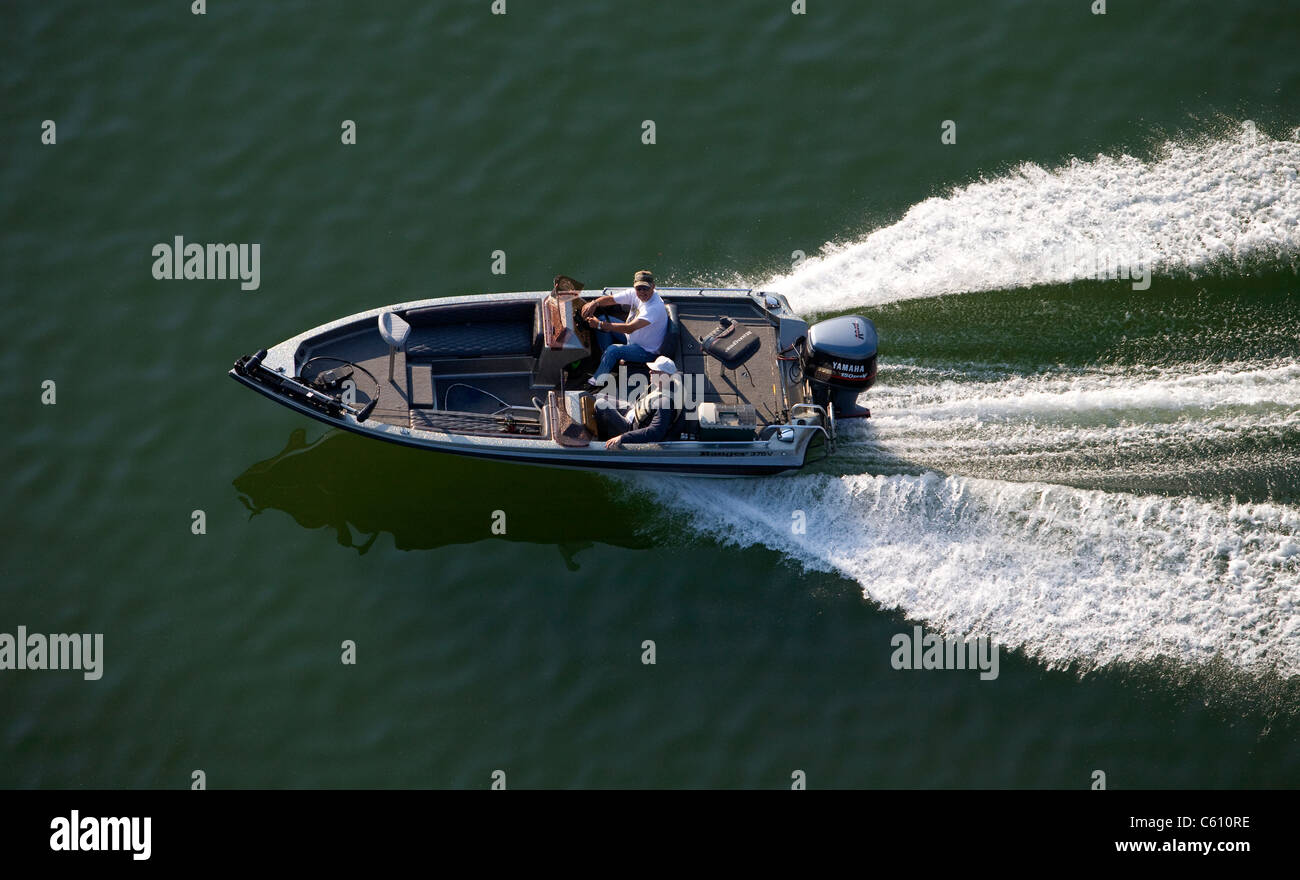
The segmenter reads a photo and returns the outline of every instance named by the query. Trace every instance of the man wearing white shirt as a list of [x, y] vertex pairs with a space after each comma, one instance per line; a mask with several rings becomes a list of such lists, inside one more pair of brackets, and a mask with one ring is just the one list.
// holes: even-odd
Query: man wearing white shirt
[[[581, 314], [593, 329], [608, 334], [626, 334], [626, 342], [607, 346], [594, 376], [587, 381], [593, 386], [599, 386], [598, 377], [609, 374], [620, 359], [630, 363], [648, 363], [657, 357], [664, 342], [668, 324], [668, 316], [665, 304], [655, 290], [653, 274], [647, 270], [635, 272], [633, 288], [611, 295], [602, 296], [584, 306]], [[596, 318], [595, 311], [615, 304], [627, 306], [630, 310], [624, 322], [613, 322]]]

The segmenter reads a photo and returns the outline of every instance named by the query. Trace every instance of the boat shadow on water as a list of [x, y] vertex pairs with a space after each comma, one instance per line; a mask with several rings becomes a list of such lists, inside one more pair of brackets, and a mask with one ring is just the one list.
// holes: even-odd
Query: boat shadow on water
[[425, 452], [373, 441], [334, 429], [309, 442], [305, 429], [294, 429], [282, 452], [253, 464], [232, 481], [251, 518], [271, 509], [286, 512], [304, 529], [334, 529], [339, 544], [367, 554], [383, 533], [391, 534], [398, 550], [425, 550], [492, 539], [556, 545], [570, 570], [577, 570], [576, 552], [601, 542], [638, 550], [652, 545], [650, 538], [639, 531], [634, 508], [621, 499], [619, 484], [592, 473], [529, 467]]

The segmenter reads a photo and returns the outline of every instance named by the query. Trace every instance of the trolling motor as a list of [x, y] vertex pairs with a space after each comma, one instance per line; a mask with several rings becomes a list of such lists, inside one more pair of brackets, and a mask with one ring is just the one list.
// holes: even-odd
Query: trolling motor
[[877, 374], [878, 335], [872, 320], [851, 315], [828, 319], [809, 328], [802, 353], [803, 369], [812, 393], [813, 402], [823, 407], [832, 406], [836, 419], [870, 417], [870, 410], [857, 404], [857, 397], [873, 385]]
[[[261, 349], [252, 355], [239, 359], [234, 365], [235, 372], [259, 384], [268, 385], [283, 394], [337, 418], [342, 416], [345, 412], [354, 415], [358, 422], [366, 422], [379, 401], [379, 393], [362, 407], [356, 408], [345, 402], [333, 392], [352, 371], [326, 371], [330, 376], [324, 383], [308, 384], [298, 379], [279, 374], [264, 367], [262, 363], [269, 351]], [[382, 393], [382, 388], [376, 380], [376, 386]], [[356, 365], [343, 361], [350, 367]]]

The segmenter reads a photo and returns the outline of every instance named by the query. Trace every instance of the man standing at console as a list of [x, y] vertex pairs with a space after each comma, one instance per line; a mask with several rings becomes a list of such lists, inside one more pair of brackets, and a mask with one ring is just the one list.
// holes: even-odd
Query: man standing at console
[[[668, 323], [668, 315], [665, 305], [655, 289], [653, 274], [647, 270], [635, 272], [633, 288], [611, 295], [604, 295], [585, 305], [582, 310], [582, 315], [593, 329], [609, 338], [618, 333], [623, 340], [620, 344], [606, 344], [600, 364], [594, 376], [588, 380], [588, 385], [599, 386], [598, 377], [609, 374], [620, 359], [630, 363], [648, 363], [657, 357], [664, 341]], [[615, 304], [627, 306], [630, 310], [624, 322], [612, 322], [595, 318], [595, 311]]]

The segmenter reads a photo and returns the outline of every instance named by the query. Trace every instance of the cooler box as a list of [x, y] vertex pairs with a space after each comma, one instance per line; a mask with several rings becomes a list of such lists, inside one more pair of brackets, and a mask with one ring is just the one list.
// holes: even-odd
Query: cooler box
[[697, 409], [699, 420], [698, 436], [701, 441], [751, 441], [755, 439], [757, 430], [756, 410], [751, 404], [733, 405], [707, 402], [699, 404]]

